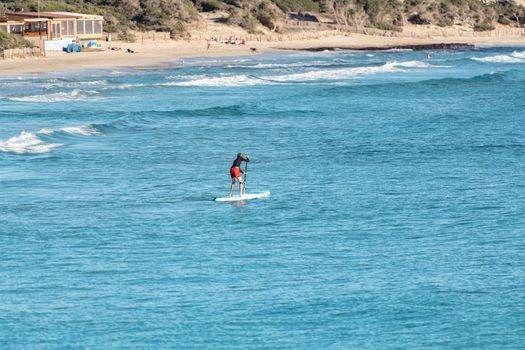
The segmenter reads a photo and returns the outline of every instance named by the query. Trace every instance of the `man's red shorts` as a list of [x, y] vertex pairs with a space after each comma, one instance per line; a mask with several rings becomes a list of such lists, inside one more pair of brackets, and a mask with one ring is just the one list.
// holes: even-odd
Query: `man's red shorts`
[[232, 167], [230, 170], [230, 175], [232, 179], [235, 178], [241, 177], [241, 171], [239, 167]]

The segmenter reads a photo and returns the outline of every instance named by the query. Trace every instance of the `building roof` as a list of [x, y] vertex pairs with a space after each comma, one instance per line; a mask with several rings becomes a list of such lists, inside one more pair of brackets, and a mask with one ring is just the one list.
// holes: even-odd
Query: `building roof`
[[95, 19], [102, 20], [104, 16], [96, 15], [86, 14], [67, 12], [46, 12], [46, 14], [48, 14], [59, 17], [60, 16], [69, 17], [73, 17], [81, 19]]
[[52, 19], [46, 18], [31, 18], [27, 19], [24, 19], [23, 22], [48, 22]]
[[73, 18], [78, 19], [88, 19], [103, 20], [103, 16], [85, 14], [66, 12], [16, 12], [14, 13], [9, 13], [8, 16], [13, 16], [29, 18], [38, 18], [61, 19], [69, 19]]
[[0, 21], [0, 26], [15, 25], [22, 25], [25, 23], [22, 21], [14, 21], [11, 20], [7, 21]]

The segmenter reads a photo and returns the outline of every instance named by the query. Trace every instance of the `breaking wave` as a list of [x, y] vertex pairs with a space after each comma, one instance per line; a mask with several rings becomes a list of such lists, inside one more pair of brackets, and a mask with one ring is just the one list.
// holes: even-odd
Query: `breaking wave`
[[42, 87], [47, 89], [58, 88], [67, 88], [88, 87], [93, 87], [104, 86], [108, 84], [107, 80], [82, 81], [65, 81], [58, 80], [50, 82], [49, 82], [42, 85]]
[[270, 79], [274, 81], [284, 82], [291, 81], [301, 82], [302, 81], [328, 80], [337, 80], [354, 78], [359, 76], [383, 73], [387, 73], [404, 72], [405, 70], [399, 67], [403, 66], [397, 62], [390, 62], [380, 66], [376, 66], [356, 67], [340, 69], [322, 70], [301, 73], [297, 73], [279, 76], [270, 77], [266, 77], [266, 79]]
[[403, 62], [393, 62], [391, 63], [395, 66], [397, 66], [409, 68], [422, 68], [435, 67], [437, 66], [433, 66], [428, 63], [420, 61], [407, 61]]
[[525, 63], [525, 51], [521, 52], [516, 51], [508, 55], [499, 55], [484, 57], [472, 57], [471, 59], [476, 61], [490, 63], [501, 63], [508, 64]]
[[416, 61], [399, 62], [393, 61], [384, 64], [380, 66], [367, 66], [344, 68], [317, 70], [301, 73], [297, 73], [281, 75], [262, 76], [258, 77], [249, 75], [227, 76], [212, 77], [208, 76], [200, 76], [195, 79], [187, 81], [171, 82], [164, 85], [215, 87], [228, 86], [232, 87], [261, 85], [291, 82], [306, 82], [320, 80], [338, 80], [355, 78], [361, 76], [384, 73], [409, 72], [408, 68], [417, 69], [432, 67], [430, 64], [424, 62]]
[[206, 77], [194, 79], [195, 80], [176, 82], [170, 82], [163, 85], [182, 86], [192, 86], [215, 87], [219, 87], [226, 86], [233, 87], [246, 86], [250, 86], [271, 83], [252, 76], [244, 75], [239, 75], [237, 76]]
[[[105, 87], [101, 90], [125, 90], [143, 87], [147, 87], [148, 85], [144, 83], [123, 83], [121, 84], [117, 84]], [[150, 85], [153, 86], [153, 84]]]
[[51, 135], [59, 133], [63, 133], [76, 135], [87, 136], [101, 135], [103, 133], [98, 129], [94, 125], [88, 124], [88, 125], [65, 127], [57, 129], [53, 129], [45, 128], [41, 129], [38, 133], [40, 134]]
[[23, 131], [19, 135], [11, 137], [5, 141], [0, 141], [0, 152], [14, 153], [19, 154], [36, 154], [47, 153], [57, 148], [62, 146], [62, 144], [54, 143], [47, 143], [40, 139], [37, 134], [29, 132]]
[[411, 52], [414, 50], [412, 49], [396, 48], [391, 48], [393, 49], [382, 50], [382, 52]]
[[87, 91], [76, 89], [69, 92], [62, 92], [47, 94], [16, 97], [7, 97], [8, 100], [20, 102], [48, 103], [51, 102], [77, 101], [82, 101], [89, 97], [91, 101], [94, 97], [93, 95], [99, 93], [95, 91]]
[[88, 124], [88, 125], [65, 127], [57, 129], [44, 128], [35, 133], [26, 131], [22, 131], [19, 135], [10, 138], [4, 141], [0, 141], [0, 152], [6, 153], [25, 154], [40, 154], [47, 153], [64, 145], [63, 144], [54, 142], [47, 142], [40, 138], [42, 136], [52, 137], [62, 133], [73, 135], [87, 136], [102, 135], [101, 131], [97, 129], [94, 125]]
[[349, 62], [342, 60], [338, 60], [334, 61], [316, 61], [306, 62], [284, 63], [261, 63], [250, 65], [243, 65], [231, 64], [224, 67], [227, 68], [232, 68], [236, 69], [240, 68], [249, 69], [281, 69], [294, 68], [311, 67], [315, 67], [338, 66], [347, 64], [351, 62]]

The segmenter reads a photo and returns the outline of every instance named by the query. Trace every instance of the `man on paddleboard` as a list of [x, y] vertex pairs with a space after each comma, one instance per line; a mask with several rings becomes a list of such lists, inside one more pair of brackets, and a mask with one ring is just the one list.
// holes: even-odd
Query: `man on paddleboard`
[[248, 156], [243, 153], [238, 153], [236, 158], [233, 163], [230, 169], [230, 174], [232, 181], [230, 191], [230, 197], [233, 197], [234, 186], [236, 181], [240, 182], [239, 183], [239, 196], [242, 196], [243, 192], [243, 176], [244, 172], [241, 169], [241, 164], [244, 160], [246, 163], [250, 161]]

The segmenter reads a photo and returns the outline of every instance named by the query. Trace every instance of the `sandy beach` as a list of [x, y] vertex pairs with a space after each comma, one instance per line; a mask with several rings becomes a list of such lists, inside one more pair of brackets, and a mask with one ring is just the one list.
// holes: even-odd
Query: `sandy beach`
[[[439, 37], [425, 38], [391, 37], [357, 34], [346, 35], [336, 34], [315, 39], [271, 41], [249, 41], [244, 45], [217, 44], [213, 43], [208, 51], [206, 40], [194, 41], [189, 42], [169, 40], [163, 41], [146, 41], [139, 43], [116, 42], [103, 42], [103, 52], [64, 53], [60, 52], [49, 52], [46, 57], [38, 58], [0, 60], [0, 75], [34, 74], [70, 70], [103, 69], [110, 69], [126, 67], [142, 67], [180, 64], [180, 60], [187, 57], [210, 57], [251, 55], [264, 52], [288, 49], [309, 49], [318, 47], [351, 48], [400, 46], [407, 45], [419, 45], [449, 43], [460, 43], [478, 45], [525, 45], [525, 40], [521, 37]], [[123, 51], [114, 51], [109, 49], [116, 47]], [[135, 53], [128, 53], [128, 48]]]

